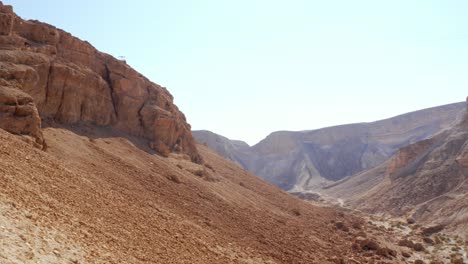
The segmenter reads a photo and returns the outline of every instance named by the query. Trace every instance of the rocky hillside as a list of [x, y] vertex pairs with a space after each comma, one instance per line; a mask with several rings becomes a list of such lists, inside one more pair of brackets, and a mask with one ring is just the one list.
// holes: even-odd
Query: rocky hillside
[[[49, 25], [35, 21], [25, 21], [14, 14], [11, 7], [0, 4], [0, 228], [1, 232], [0, 263], [266, 263], [419, 263], [432, 258], [432, 250], [422, 251], [421, 237], [416, 234], [404, 245], [399, 243], [393, 231], [379, 225], [376, 220], [364, 218], [359, 214], [331, 208], [323, 208], [293, 197], [216, 154], [202, 145], [195, 146], [190, 133], [190, 128], [165, 89], [149, 81], [122, 62], [95, 50], [91, 45]], [[460, 255], [453, 255], [452, 260], [463, 261]], [[414, 232], [418, 233], [421, 227], [414, 227]]]
[[[193, 163], [181, 154], [170, 154], [168, 158], [151, 154], [144, 140], [121, 135], [108, 128], [81, 125], [80, 130], [95, 136], [90, 137], [62, 128], [43, 128], [43, 137], [48, 144], [47, 151], [42, 151], [0, 128], [0, 228], [2, 232], [2, 246], [0, 250], [0, 263], [230, 263], [305, 263], [406, 263], [413, 260], [429, 258], [429, 254], [398, 246], [398, 237], [384, 228], [357, 215], [335, 209], [318, 207], [290, 195], [269, 184], [203, 146], [198, 147], [206, 165]], [[416, 236], [411, 240], [419, 243], [420, 237]]]
[[[356, 239], [367, 227], [361, 218], [331, 209], [317, 207], [293, 197], [213, 153], [203, 146], [196, 147], [192, 139], [189, 126], [165, 89], [149, 81], [123, 62], [97, 51], [90, 45], [55, 27], [36, 21], [25, 21], [13, 13], [12, 7], [0, 4], [0, 225], [1, 234], [0, 263], [343, 263], [346, 258], [362, 262], [375, 261], [384, 258], [390, 263], [398, 263], [401, 252], [395, 245], [384, 241], [382, 236], [371, 234], [365, 239]], [[360, 226], [352, 230], [343, 231], [348, 226]]]
[[325, 192], [329, 195], [347, 200], [347, 203], [353, 207], [369, 212], [380, 213], [389, 213], [395, 216], [407, 216], [423, 223], [438, 223], [450, 230], [464, 233], [468, 232], [468, 99], [465, 113], [459, 124], [450, 129], [443, 131], [428, 139], [420, 141], [402, 148], [388, 161], [373, 169], [348, 178], [327, 188]]
[[[23, 135], [41, 147], [45, 146], [40, 130], [41, 124], [39, 116], [44, 120], [51, 120], [63, 124], [73, 125], [85, 123], [111, 127], [129, 134], [147, 139], [151, 148], [164, 155], [173, 152], [185, 153], [195, 162], [202, 162], [191, 135], [190, 128], [184, 116], [173, 103], [172, 95], [164, 88], [148, 80], [125, 63], [107, 54], [98, 51], [89, 43], [81, 40], [62, 30], [38, 21], [24, 20], [15, 14], [11, 6], [6, 6], [0, 3], [0, 89], [1, 93], [0, 106], [0, 126], [10, 132]], [[14, 118], [15, 125], [11, 125]]]
[[422, 110], [375, 122], [344, 125], [308, 131], [293, 132], [287, 131], [279, 131], [271, 134], [255, 146], [248, 148], [244, 145], [238, 148], [225, 140], [208, 140], [205, 135], [198, 132], [194, 132], [194, 137], [200, 142], [205, 142], [212, 148], [222, 155], [234, 160], [245, 168], [264, 179], [285, 190], [296, 192], [319, 189], [323, 186], [377, 166], [388, 159], [403, 146], [428, 138], [444, 129], [454, 126], [464, 109], [464, 103], [456, 103]]
[[213, 150], [220, 155], [230, 160], [235, 162], [245, 168], [246, 164], [242, 161], [247, 159], [250, 154], [250, 146], [246, 142], [238, 140], [231, 140], [225, 137], [206, 130], [197, 130], [192, 132], [192, 134], [199, 143], [207, 146]]

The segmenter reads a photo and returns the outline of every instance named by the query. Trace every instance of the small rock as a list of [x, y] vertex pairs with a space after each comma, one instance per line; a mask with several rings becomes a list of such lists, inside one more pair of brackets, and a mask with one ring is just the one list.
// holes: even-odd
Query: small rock
[[403, 239], [399, 241], [398, 245], [400, 246], [409, 247], [407, 248], [412, 248], [414, 247], [414, 243], [411, 241], [407, 239]]
[[430, 238], [428, 237], [424, 237], [423, 240], [425, 243], [432, 245], [434, 244], [434, 241]]
[[396, 255], [396, 251], [392, 250], [388, 248], [379, 248], [378, 250], [377, 248], [376, 254], [387, 258], [395, 257]]
[[352, 227], [355, 229], [361, 230], [362, 229], [362, 225], [360, 223], [356, 222], [354, 222], [353, 224], [352, 222]]
[[178, 176], [174, 174], [170, 174], [172, 175], [167, 176], [167, 180], [168, 179], [173, 182], [178, 184], [182, 183], [182, 182]]
[[458, 255], [457, 256], [453, 256], [450, 261], [451, 264], [464, 264], [463, 259], [464, 258]]
[[359, 236], [365, 238], [367, 237], [367, 234], [365, 232], [361, 231], [357, 233], [356, 236]]
[[407, 258], [411, 257], [411, 254], [410, 253], [406, 251], [403, 251], [401, 252], [403, 257]]
[[416, 243], [415, 245], [414, 243], [413, 249], [416, 251], [424, 251], [425, 248], [424, 247], [421, 243]]
[[335, 227], [339, 230], [344, 230], [342, 231], [348, 232], [349, 230], [349, 229], [343, 222], [339, 221], [335, 223]]
[[340, 258], [336, 256], [335, 256], [331, 258], [331, 261], [336, 264], [345, 264], [345, 262], [343, 258]]
[[360, 245], [363, 250], [378, 250], [380, 248], [379, 244], [375, 241], [371, 239], [365, 239], [359, 242]]

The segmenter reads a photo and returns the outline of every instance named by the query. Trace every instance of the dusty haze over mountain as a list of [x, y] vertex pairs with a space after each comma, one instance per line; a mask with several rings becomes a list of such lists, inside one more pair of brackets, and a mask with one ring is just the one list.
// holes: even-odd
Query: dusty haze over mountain
[[376, 166], [385, 161], [400, 148], [431, 136], [454, 125], [463, 113], [465, 108], [465, 103], [456, 103], [422, 110], [371, 123], [359, 123], [325, 128], [316, 130], [295, 132], [287, 131], [274, 132], [257, 144], [249, 148], [244, 144], [239, 144], [218, 135], [204, 131], [193, 131], [194, 136], [198, 142], [205, 143], [222, 155], [238, 163], [260, 177], [285, 190], [297, 192], [298, 191], [314, 190], [338, 180]]

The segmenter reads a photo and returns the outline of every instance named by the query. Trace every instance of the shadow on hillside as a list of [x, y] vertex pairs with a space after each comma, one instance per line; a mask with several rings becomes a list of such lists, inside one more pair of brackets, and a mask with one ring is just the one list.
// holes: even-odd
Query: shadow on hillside
[[96, 139], [117, 138], [124, 138], [131, 142], [134, 146], [150, 154], [162, 155], [149, 147], [149, 140], [129, 134], [121, 131], [110, 126], [101, 126], [84, 123], [78, 123], [70, 125], [61, 124], [49, 119], [43, 120], [42, 121], [42, 129], [51, 128], [56, 128], [68, 130], [78, 135], [86, 137], [96, 140]]

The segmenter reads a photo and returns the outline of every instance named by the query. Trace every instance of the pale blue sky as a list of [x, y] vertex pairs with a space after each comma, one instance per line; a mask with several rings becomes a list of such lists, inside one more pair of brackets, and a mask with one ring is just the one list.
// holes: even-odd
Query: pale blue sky
[[252, 145], [271, 132], [278, 130], [305, 130], [346, 123], [376, 120], [423, 108], [461, 101], [468, 95], [468, 0], [417, 1], [399, 0], [386, 1], [286, 0], [282, 1], [262, 0], [244, 0], [228, 1], [218, 0], [114, 1], [4, 0], [4, 4], [12, 4], [19, 15], [27, 19], [35, 19], [55, 25], [92, 44], [100, 50], [116, 56], [125, 56], [129, 64], [155, 82], [168, 88], [175, 98], [175, 102], [186, 115], [193, 129], [207, 129], [231, 138], [245, 140]]

